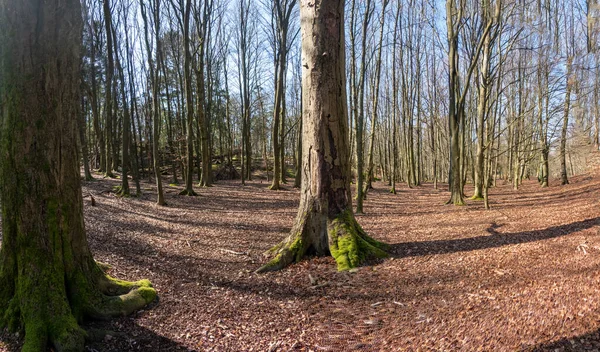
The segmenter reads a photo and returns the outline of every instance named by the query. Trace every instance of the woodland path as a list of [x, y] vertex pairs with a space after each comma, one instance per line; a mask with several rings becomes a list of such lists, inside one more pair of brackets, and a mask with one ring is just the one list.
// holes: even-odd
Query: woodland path
[[[144, 196], [137, 198], [116, 198], [111, 189], [120, 181], [102, 179], [84, 184], [84, 194], [93, 193], [98, 206], [92, 207], [89, 198], [84, 199], [86, 225], [91, 247], [97, 260], [111, 264], [113, 276], [125, 279], [150, 278], [159, 293], [159, 302], [148, 309], [122, 319], [87, 325], [116, 332], [102, 342], [90, 345], [88, 351], [430, 351], [600, 350], [600, 176], [588, 174], [572, 178], [570, 186], [560, 187], [554, 179], [549, 188], [540, 190], [535, 181], [529, 181], [516, 193], [509, 184], [490, 189], [491, 211], [484, 210], [482, 202], [469, 201], [466, 207], [444, 206], [449, 195], [444, 184], [436, 191], [430, 183], [411, 189], [401, 186], [397, 195], [388, 194], [386, 185], [377, 182], [365, 204], [366, 214], [357, 218], [369, 235], [393, 245], [393, 257], [351, 273], [338, 273], [333, 258], [312, 258], [279, 272], [260, 275], [252, 273], [264, 260], [261, 254], [288, 234], [298, 203], [298, 190], [268, 191], [268, 183], [252, 182], [243, 188], [238, 182], [221, 181], [212, 188], [197, 189], [201, 197], [177, 197], [180, 187], [166, 187], [167, 208], [154, 206], [153, 184], [143, 183]], [[19, 347], [16, 336], [0, 331], [0, 351], [11, 351]]]

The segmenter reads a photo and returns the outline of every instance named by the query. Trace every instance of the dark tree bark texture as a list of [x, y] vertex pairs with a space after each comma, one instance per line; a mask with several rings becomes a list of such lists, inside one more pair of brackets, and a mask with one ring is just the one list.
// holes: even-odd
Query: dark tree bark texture
[[0, 325], [14, 330], [25, 329], [24, 351], [45, 351], [48, 344], [58, 351], [83, 351], [86, 333], [77, 325], [84, 317], [103, 318], [128, 314], [154, 300], [157, 295], [149, 281], [125, 282], [109, 278], [95, 262], [89, 249], [84, 228], [77, 146], [77, 124], [80, 96], [80, 62], [82, 27], [81, 9], [79, 0], [0, 0], [0, 100], [5, 101], [0, 116], [0, 187], [2, 194], [2, 247], [0, 253]]

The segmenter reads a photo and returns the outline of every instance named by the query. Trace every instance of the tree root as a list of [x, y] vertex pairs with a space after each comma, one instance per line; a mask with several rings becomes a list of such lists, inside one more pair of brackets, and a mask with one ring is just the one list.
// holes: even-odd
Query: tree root
[[[57, 352], [83, 351], [87, 334], [78, 324], [85, 318], [105, 319], [127, 315], [142, 308], [156, 299], [157, 295], [150, 282], [146, 280], [131, 282], [114, 279], [104, 273], [105, 265], [99, 265], [92, 260], [91, 273], [85, 275], [83, 271], [79, 271], [72, 276], [56, 274], [53, 267], [45, 268], [39, 275], [37, 280], [31, 280], [28, 274], [18, 275], [16, 280], [7, 280], [7, 273], [0, 271], [0, 319], [0, 327], [8, 327], [10, 331], [25, 330], [25, 338], [22, 351], [27, 352], [45, 351], [47, 345], [52, 345]], [[14, 283], [11, 285], [2, 285], [10, 282]]]
[[[339, 271], [345, 271], [361, 265], [369, 259], [389, 257], [387, 251], [389, 246], [368, 236], [360, 226], [349, 209], [332, 220], [327, 221], [328, 244], [329, 252], [336, 260]], [[272, 257], [270, 261], [255, 272], [260, 273], [279, 270], [295, 262], [299, 262], [313, 245], [305, 229], [306, 217], [292, 232], [286, 239], [268, 250], [265, 254]]]
[[360, 266], [367, 260], [375, 258], [385, 258], [389, 256], [386, 251], [389, 246], [372, 238], [365, 233], [354, 217], [350, 210], [341, 214], [328, 224], [329, 244], [329, 248], [338, 265], [338, 271], [345, 271]]
[[189, 190], [185, 189], [178, 194], [181, 196], [198, 196], [198, 194], [193, 190]]
[[278, 271], [291, 264], [300, 261], [310, 246], [309, 242], [303, 239], [302, 231], [295, 231], [283, 241], [268, 250], [265, 254], [273, 257], [269, 262], [255, 271], [257, 273], [262, 273], [272, 271]]

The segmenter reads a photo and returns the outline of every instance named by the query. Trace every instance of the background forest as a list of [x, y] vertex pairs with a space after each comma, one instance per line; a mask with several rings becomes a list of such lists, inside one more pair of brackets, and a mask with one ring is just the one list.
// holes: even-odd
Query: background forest
[[[590, 151], [599, 147], [600, 55], [597, 49], [599, 8], [593, 0], [564, 2], [551, 0], [525, 1], [383, 1], [365, 0], [346, 3], [347, 79], [352, 156], [358, 198], [357, 211], [362, 212], [362, 200], [373, 178], [384, 179], [394, 192], [397, 181], [411, 185], [455, 179], [450, 188], [459, 188], [467, 182], [477, 186], [473, 196], [482, 199], [484, 178], [491, 186], [501, 179], [518, 188], [523, 179], [537, 178], [545, 186], [550, 175], [567, 182], [569, 176], [584, 171]], [[263, 169], [274, 190], [291, 178], [299, 167], [301, 67], [298, 5], [292, 0], [193, 1], [161, 0], [139, 2], [118, 1], [85, 1], [85, 57], [81, 132], [86, 178], [92, 177], [88, 170], [99, 169], [109, 176], [116, 170], [130, 172], [136, 181], [154, 172], [171, 174], [169, 183], [187, 182], [186, 192], [192, 194], [191, 184], [200, 180], [205, 187], [217, 179], [241, 178], [241, 183], [252, 178], [252, 170]]]
[[598, 286], [600, 282], [600, 200], [600, 6], [597, 0], [347, 0], [0, 0], [0, 196], [2, 203], [0, 254], [0, 351], [302, 351], [505, 351], [599, 351], [600, 342]]

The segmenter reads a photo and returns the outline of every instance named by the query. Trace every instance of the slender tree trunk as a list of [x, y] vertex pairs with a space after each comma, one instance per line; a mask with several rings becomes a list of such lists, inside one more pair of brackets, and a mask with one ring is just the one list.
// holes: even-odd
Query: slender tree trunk
[[197, 195], [193, 188], [193, 171], [194, 167], [193, 142], [193, 105], [194, 107], [192, 88], [191, 63], [190, 38], [191, 0], [185, 0], [184, 19], [183, 18], [184, 31], [183, 35], [184, 47], [184, 77], [186, 120], [186, 152], [185, 189], [179, 194], [181, 195], [196, 196]]
[[485, 154], [484, 126], [487, 108], [488, 85], [491, 80], [489, 76], [489, 63], [492, 43], [490, 37], [486, 37], [483, 50], [481, 75], [478, 94], [479, 93], [477, 111], [477, 144], [476, 163], [474, 168], [475, 172], [474, 185], [474, 193], [471, 199], [478, 200], [483, 199], [484, 170]]
[[564, 112], [560, 143], [560, 156], [561, 178], [561, 185], [569, 184], [567, 173], [566, 162], [566, 145], [570, 107], [571, 91], [572, 85], [570, 81], [571, 79], [572, 62], [573, 58], [568, 56], [567, 60], [566, 87]]
[[163, 192], [159, 146], [160, 136], [161, 118], [159, 96], [159, 85], [158, 64], [161, 60], [160, 29], [160, 0], [155, 0], [151, 7], [155, 27], [154, 31], [155, 33], [156, 57], [156, 67], [152, 59], [152, 50], [150, 44], [148, 22], [146, 10], [146, 5], [140, 0], [140, 3], [144, 25], [145, 41], [152, 87], [152, 156], [155, 175], [157, 188], [157, 204], [161, 206], [166, 205]]
[[364, 15], [361, 42], [363, 52], [361, 58], [360, 75], [358, 85], [358, 112], [356, 124], [356, 147], [357, 169], [356, 196], [357, 201], [356, 210], [358, 214], [363, 213], [363, 207], [364, 197], [363, 192], [364, 176], [364, 104], [365, 86], [367, 46], [367, 33], [373, 10], [372, 7], [372, 0], [366, 0], [366, 9]]
[[112, 18], [109, 0], [103, 0], [103, 9], [105, 29], [107, 52], [106, 84], [105, 89], [105, 143], [105, 160], [106, 162], [105, 177], [114, 177], [113, 170], [113, 119], [113, 96], [112, 98], [114, 68], [113, 45]]
[[86, 136], [86, 114], [82, 111], [79, 115], [78, 127], [79, 133], [79, 139], [82, 155], [82, 159], [84, 170], [84, 178], [86, 181], [90, 181], [94, 179], [91, 173], [90, 168], [89, 155], [88, 148], [88, 144]]

